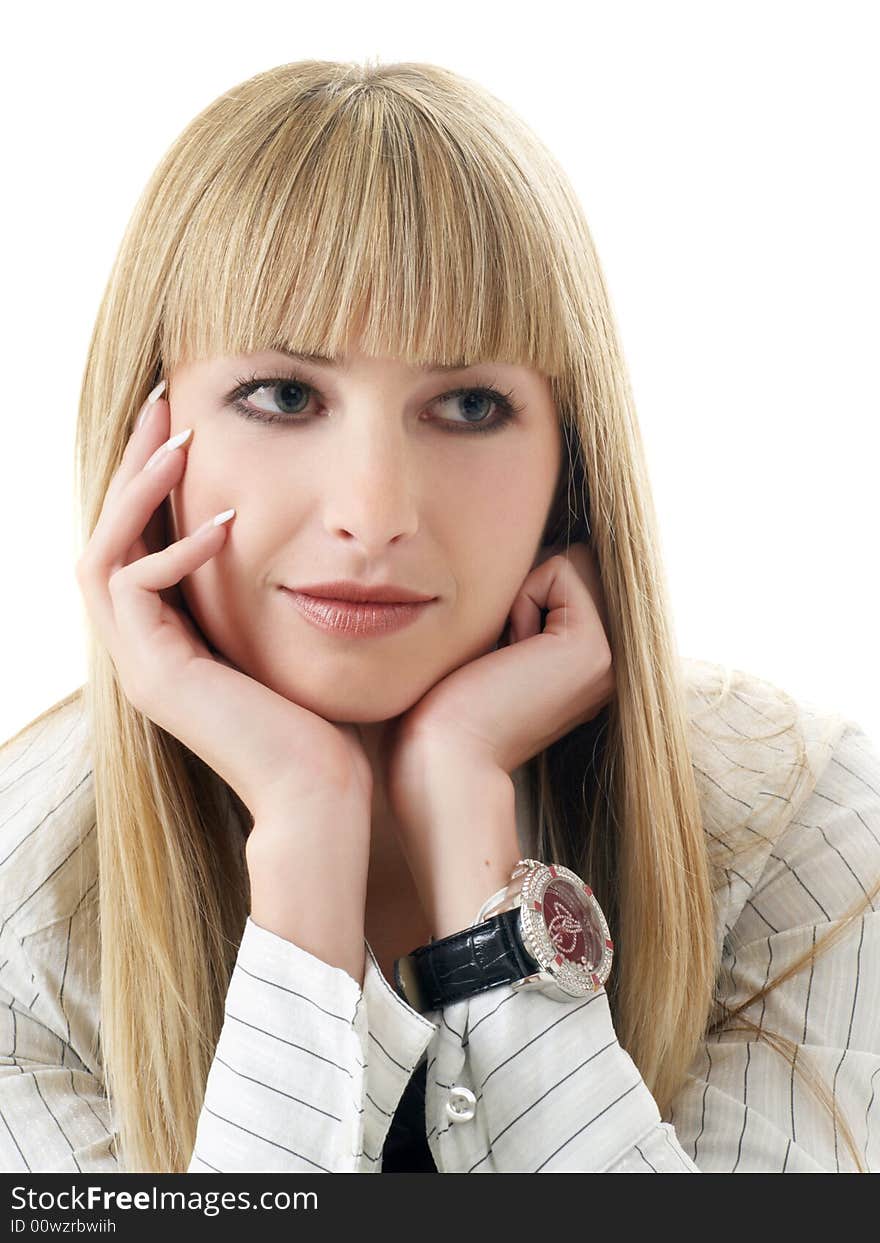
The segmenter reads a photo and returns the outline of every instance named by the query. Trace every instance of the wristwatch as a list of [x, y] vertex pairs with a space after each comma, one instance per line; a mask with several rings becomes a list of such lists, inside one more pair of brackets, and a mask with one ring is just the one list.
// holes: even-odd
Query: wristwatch
[[590, 887], [571, 870], [561, 865], [526, 859], [517, 861], [508, 884], [486, 900], [471, 927], [420, 947], [394, 961], [395, 990], [416, 1012], [439, 1010], [449, 1004], [507, 982], [515, 989], [537, 989], [560, 1002], [595, 993], [609, 977], [613, 955], [613, 945], [606, 919]]

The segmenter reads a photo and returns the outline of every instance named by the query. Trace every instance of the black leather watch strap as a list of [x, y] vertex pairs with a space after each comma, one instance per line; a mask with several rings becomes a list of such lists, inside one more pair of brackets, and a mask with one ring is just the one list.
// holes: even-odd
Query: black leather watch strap
[[517, 907], [492, 917], [484, 922], [418, 948], [394, 963], [395, 989], [417, 1012], [442, 1009], [445, 1005], [504, 983], [522, 979], [540, 969], [539, 964], [523, 945], [519, 929], [520, 911]]

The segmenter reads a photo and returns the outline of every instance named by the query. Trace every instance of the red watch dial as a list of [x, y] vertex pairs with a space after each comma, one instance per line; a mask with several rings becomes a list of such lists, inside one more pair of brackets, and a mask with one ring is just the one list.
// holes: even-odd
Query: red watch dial
[[604, 949], [604, 932], [598, 925], [591, 903], [571, 884], [559, 876], [548, 883], [543, 899], [542, 912], [548, 934], [557, 953], [563, 958], [590, 971], [596, 970], [602, 960]]

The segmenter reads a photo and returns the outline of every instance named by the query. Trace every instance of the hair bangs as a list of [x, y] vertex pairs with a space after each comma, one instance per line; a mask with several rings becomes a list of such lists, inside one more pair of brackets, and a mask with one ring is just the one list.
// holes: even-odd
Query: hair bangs
[[552, 377], [564, 372], [563, 335], [551, 329], [564, 320], [565, 295], [556, 276], [560, 267], [538, 196], [513, 154], [471, 119], [448, 128], [419, 107], [420, 102], [374, 86], [297, 100], [267, 139], [260, 108], [246, 109], [235, 134], [214, 125], [207, 138], [199, 129], [201, 175], [182, 214], [186, 221], [170, 265], [160, 329], [161, 364], [167, 372], [186, 360], [274, 348], [338, 357], [355, 346], [370, 354], [394, 356], [412, 365], [468, 365], [485, 360], [530, 366]]

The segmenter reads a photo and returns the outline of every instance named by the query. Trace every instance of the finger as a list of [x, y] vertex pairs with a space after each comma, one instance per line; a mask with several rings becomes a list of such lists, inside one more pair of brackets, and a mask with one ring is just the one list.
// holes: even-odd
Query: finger
[[[532, 571], [525, 581], [511, 610], [512, 625], [515, 643], [542, 633], [565, 635], [571, 628], [599, 623], [599, 612], [591, 591], [570, 557], [555, 553]], [[585, 565], [582, 553], [575, 553], [580, 567]]]
[[610, 630], [607, 604], [595, 552], [586, 542], [578, 541], [570, 546], [567, 556], [585, 584], [601, 619], [606, 634], [610, 634]]
[[[90, 570], [84, 561], [77, 566], [77, 579], [89, 617], [107, 649], [113, 651], [117, 643], [116, 628], [112, 599], [107, 588], [106, 576], [96, 571]], [[143, 540], [138, 540], [131, 546], [130, 555], [132, 561], [146, 554], [147, 550]]]
[[87, 559], [96, 570], [107, 574], [127, 564], [129, 551], [136, 540], [142, 537], [149, 521], [162, 501], [182, 477], [186, 459], [186, 448], [192, 437], [192, 429], [184, 429], [190, 433], [188, 441], [175, 445], [176, 436], [163, 442], [152, 455], [148, 455], [143, 443], [136, 459], [146, 458], [141, 470], [134, 472], [113, 500], [105, 504], [89, 542]]
[[111, 505], [130, 480], [140, 471], [154, 450], [168, 438], [170, 422], [170, 404], [167, 399], [157, 398], [152, 402], [146, 401], [137, 415], [120, 463], [108, 486], [104, 504], [109, 501]]
[[216, 554], [225, 541], [228, 524], [235, 515], [235, 510], [227, 510], [208, 520], [192, 533], [183, 537], [163, 550], [145, 556], [113, 573], [108, 582], [108, 590], [112, 600], [116, 625], [135, 640], [146, 644], [156, 627], [161, 624], [163, 611], [167, 608], [159, 594], [160, 590], [172, 587]]
[[521, 593], [517, 598], [511, 610], [510, 635], [509, 642], [513, 645], [541, 633], [543, 626], [541, 610], [537, 608], [529, 597]]
[[554, 544], [552, 545], [542, 545], [539, 549], [536, 555], [531, 568], [535, 569], [546, 561], [551, 557], [563, 551], [564, 545]]
[[568, 642], [535, 644], [529, 678], [541, 690], [530, 699], [527, 720], [516, 706], [522, 702], [523, 685], [517, 674], [516, 656], [501, 651], [486, 659], [510, 660], [510, 678], [496, 678], [485, 710], [492, 715], [483, 732], [484, 738], [504, 738], [504, 751], [496, 757], [508, 773], [580, 724], [592, 718], [613, 695], [615, 682], [610, 645], [592, 594], [572, 561], [562, 556], [548, 560], [527, 580], [511, 611], [518, 643], [540, 633], [542, 605], [548, 610], [543, 632]]

